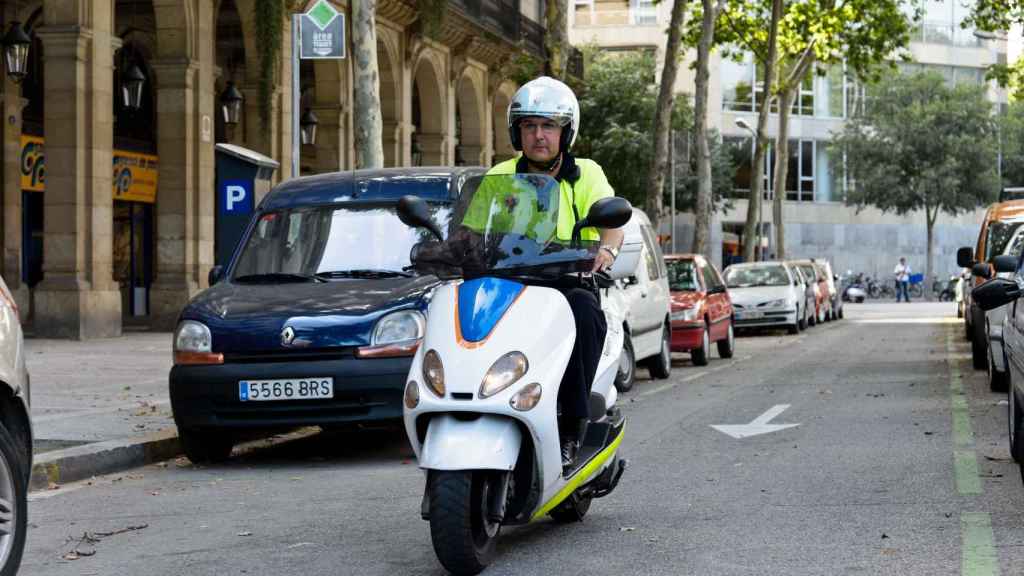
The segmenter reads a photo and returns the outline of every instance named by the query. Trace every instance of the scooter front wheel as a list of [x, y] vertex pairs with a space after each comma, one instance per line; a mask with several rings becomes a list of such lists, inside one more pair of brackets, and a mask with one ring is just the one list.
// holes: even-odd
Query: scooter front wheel
[[493, 558], [501, 524], [488, 519], [488, 504], [494, 480], [487, 471], [432, 471], [429, 489], [430, 527], [434, 550], [440, 562], [448, 571], [458, 575], [474, 575], [484, 570]]

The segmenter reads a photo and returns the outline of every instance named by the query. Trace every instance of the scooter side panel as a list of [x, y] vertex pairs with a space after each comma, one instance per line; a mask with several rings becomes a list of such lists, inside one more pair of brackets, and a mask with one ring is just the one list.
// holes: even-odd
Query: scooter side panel
[[419, 466], [424, 469], [441, 470], [462, 470], [479, 469], [512, 470], [516, 463], [522, 439], [521, 433], [515, 422], [509, 418], [495, 415], [483, 415], [471, 421], [460, 420], [449, 414], [435, 416], [431, 421], [420, 453]]

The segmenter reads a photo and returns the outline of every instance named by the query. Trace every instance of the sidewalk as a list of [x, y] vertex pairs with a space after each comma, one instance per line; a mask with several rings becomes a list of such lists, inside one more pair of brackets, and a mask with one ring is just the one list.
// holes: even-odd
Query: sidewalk
[[139, 332], [113, 339], [78, 341], [26, 338], [27, 364], [31, 379], [31, 400], [35, 441], [32, 489], [73, 481], [170, 457], [178, 453], [178, 444], [168, 396], [167, 381], [172, 362], [171, 350], [172, 334]]

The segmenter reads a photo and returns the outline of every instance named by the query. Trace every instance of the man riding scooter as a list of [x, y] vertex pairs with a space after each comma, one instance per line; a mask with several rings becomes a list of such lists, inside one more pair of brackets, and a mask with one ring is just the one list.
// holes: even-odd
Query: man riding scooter
[[[574, 223], [586, 217], [591, 205], [600, 198], [615, 196], [600, 166], [591, 160], [576, 158], [569, 152], [579, 131], [580, 113], [577, 98], [567, 85], [550, 77], [540, 77], [523, 85], [515, 94], [508, 110], [507, 121], [512, 145], [521, 155], [494, 166], [487, 175], [534, 173], [551, 175], [560, 183], [560, 211], [557, 239], [569, 242]], [[583, 281], [577, 276], [566, 276], [557, 288], [563, 292], [569, 302], [576, 325], [576, 338], [571, 357], [559, 390], [561, 413], [559, 424], [564, 468], [572, 467], [589, 419], [590, 388], [594, 380], [607, 329], [598, 294], [592, 282]], [[601, 242], [601, 248], [594, 262], [593, 272], [610, 268], [618, 254], [623, 237], [621, 229], [584, 229], [581, 239]]]

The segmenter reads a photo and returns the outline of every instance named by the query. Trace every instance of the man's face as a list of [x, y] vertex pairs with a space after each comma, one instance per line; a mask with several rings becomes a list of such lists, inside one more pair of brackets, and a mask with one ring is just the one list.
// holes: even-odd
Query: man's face
[[537, 163], [546, 163], [554, 159], [559, 153], [559, 145], [562, 128], [557, 122], [546, 118], [538, 117], [526, 117], [519, 124], [524, 153], [528, 159]]

